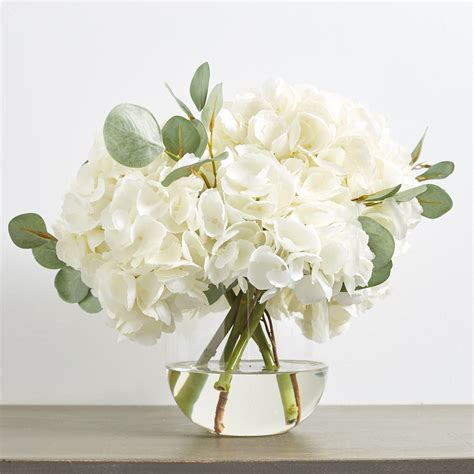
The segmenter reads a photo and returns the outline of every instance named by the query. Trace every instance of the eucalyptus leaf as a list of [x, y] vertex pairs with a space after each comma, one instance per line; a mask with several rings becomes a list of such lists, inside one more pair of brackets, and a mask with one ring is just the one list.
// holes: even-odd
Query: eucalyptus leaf
[[180, 116], [174, 116], [166, 122], [163, 128], [163, 141], [167, 151], [176, 156], [181, 157], [189, 153], [195, 153], [199, 148], [201, 141], [200, 135], [196, 128], [192, 123], [192, 122]]
[[416, 163], [421, 153], [424, 141], [428, 128], [426, 128], [422, 136], [414, 149], [411, 154], [411, 160], [410, 164], [412, 165]]
[[374, 268], [370, 279], [366, 288], [376, 286], [384, 282], [389, 278], [393, 264], [391, 260], [387, 264], [382, 267]]
[[452, 200], [446, 191], [437, 185], [427, 184], [426, 187], [426, 191], [416, 197], [423, 209], [422, 216], [432, 219], [437, 218], [445, 214], [452, 208], [453, 204]]
[[450, 161], [443, 161], [433, 165], [426, 171], [421, 175], [416, 178], [419, 181], [431, 180], [436, 179], [443, 179], [450, 175], [454, 170], [454, 163]]
[[86, 297], [90, 289], [82, 282], [80, 272], [69, 266], [65, 266], [60, 269], [55, 278], [54, 284], [59, 295], [63, 300], [69, 303], [78, 303]]
[[56, 240], [47, 231], [46, 225], [42, 217], [34, 213], [26, 213], [14, 217], [9, 223], [8, 228], [9, 234], [14, 244], [23, 249], [30, 249], [41, 246], [49, 240]]
[[201, 157], [206, 149], [208, 145], [208, 135], [206, 129], [202, 123], [202, 122], [197, 119], [192, 119], [191, 122], [195, 128], [198, 132], [200, 137], [200, 142], [199, 146], [195, 152], [194, 153], [196, 156]]
[[118, 162], [123, 165], [134, 168], [140, 168], [148, 165], [164, 151], [160, 128], [155, 118], [151, 112], [140, 106], [126, 103], [120, 104], [113, 108], [106, 118], [103, 129], [103, 134], [106, 148], [110, 155]]
[[398, 192], [401, 187], [401, 185], [397, 185], [397, 186], [385, 189], [375, 193], [355, 199], [358, 201], [367, 202], [381, 201], [388, 198], [393, 196]]
[[222, 83], [218, 83], [213, 89], [209, 95], [205, 106], [201, 113], [201, 120], [207, 129], [211, 126], [211, 121], [214, 121], [221, 109], [223, 105], [223, 94]]
[[426, 191], [427, 187], [426, 185], [421, 185], [416, 187], [397, 193], [394, 197], [394, 199], [398, 202], [405, 202], [409, 201], [414, 198]]
[[170, 172], [164, 179], [161, 184], [166, 187], [176, 180], [181, 178], [192, 174], [193, 170], [198, 171], [201, 166], [205, 164], [210, 163], [213, 161], [222, 161], [228, 157], [228, 152], [224, 152], [217, 156], [212, 159], [206, 159], [198, 161], [192, 164], [179, 167]]
[[390, 232], [386, 228], [370, 217], [360, 215], [359, 220], [363, 229], [369, 237], [368, 246], [375, 256], [372, 261], [374, 268], [374, 272], [386, 266], [391, 261], [395, 248], [395, 244], [394, 239]]
[[168, 90], [177, 103], [178, 105], [182, 110], [188, 117], [191, 121], [194, 117], [191, 111], [184, 102], [179, 99], [174, 93], [171, 88], [166, 82], [165, 85]]
[[33, 248], [32, 251], [34, 257], [37, 262], [42, 266], [49, 269], [60, 269], [66, 264], [57, 257], [56, 247], [57, 241], [52, 240], [48, 240], [47, 242], [40, 246]]
[[206, 61], [198, 67], [192, 79], [190, 87], [190, 94], [193, 101], [199, 111], [201, 111], [205, 105], [207, 97], [209, 84], [210, 74], [210, 70], [209, 65]]
[[97, 297], [96, 297], [92, 294], [90, 290], [89, 291], [86, 297], [78, 303], [81, 308], [82, 309], [86, 312], [91, 313], [97, 313], [101, 311], [102, 309], [100, 302]]

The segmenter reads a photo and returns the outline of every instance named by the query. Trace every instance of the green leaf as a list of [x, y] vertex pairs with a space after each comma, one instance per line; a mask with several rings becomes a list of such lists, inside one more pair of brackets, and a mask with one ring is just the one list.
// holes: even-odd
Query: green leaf
[[222, 161], [228, 157], [228, 152], [224, 152], [217, 156], [212, 159], [204, 159], [192, 164], [179, 167], [175, 169], [165, 177], [161, 184], [166, 187], [170, 185], [173, 182], [180, 178], [191, 175], [193, 170], [198, 171], [201, 166], [205, 164], [210, 163], [213, 161]]
[[225, 294], [226, 290], [225, 286], [221, 283], [218, 286], [211, 284], [208, 288], [204, 293], [206, 295], [209, 305], [211, 305], [218, 301], [221, 297]]
[[423, 209], [422, 216], [432, 219], [437, 218], [445, 214], [452, 208], [453, 204], [452, 200], [446, 191], [438, 186], [431, 184], [426, 184], [426, 191], [416, 197]]
[[206, 149], [208, 145], [208, 135], [206, 129], [202, 123], [202, 122], [197, 119], [192, 119], [191, 122], [195, 128], [198, 132], [200, 137], [200, 142], [199, 146], [195, 152], [194, 152], [196, 156], [201, 157]]
[[392, 266], [391, 260], [395, 249], [395, 242], [393, 237], [389, 231], [383, 226], [370, 217], [360, 215], [359, 220], [363, 229], [369, 237], [368, 246], [375, 256], [372, 261], [374, 268], [370, 279], [367, 286], [368, 287], [376, 286], [386, 280], [390, 274]]
[[85, 311], [89, 313], [97, 313], [101, 311], [102, 309], [100, 302], [97, 297], [96, 297], [92, 294], [90, 290], [89, 291], [86, 297], [78, 303], [81, 308]]
[[416, 163], [421, 153], [424, 141], [428, 128], [426, 128], [422, 136], [414, 149], [411, 154], [411, 159], [410, 164], [412, 165]]
[[210, 70], [209, 65], [206, 61], [198, 67], [192, 79], [190, 87], [190, 94], [193, 101], [199, 111], [201, 111], [205, 105], [208, 92], [209, 83], [210, 75]]
[[231, 289], [237, 285], [237, 280], [236, 280], [231, 284], [227, 288], [221, 283], [217, 286], [213, 284], [209, 285], [208, 289], [203, 293], [206, 295], [209, 305], [211, 305], [218, 301], [227, 291]]
[[222, 83], [215, 86], [209, 95], [207, 102], [204, 108], [201, 113], [201, 120], [207, 129], [211, 124], [215, 119], [220, 111], [223, 105], [223, 96]]
[[86, 297], [90, 289], [82, 282], [80, 272], [69, 266], [65, 266], [60, 269], [55, 278], [54, 284], [59, 295], [63, 300], [69, 303], [78, 303]]
[[166, 82], [165, 85], [168, 90], [177, 103], [178, 105], [182, 110], [188, 117], [191, 121], [194, 117], [191, 111], [184, 102], [179, 99], [174, 93], [171, 88]]
[[160, 128], [155, 118], [151, 112], [144, 108], [133, 104], [119, 104], [111, 110], [104, 123], [103, 132], [104, 139], [107, 150], [114, 160], [123, 165], [134, 168], [140, 168], [148, 165], [164, 151]]
[[426, 191], [427, 188], [426, 185], [421, 185], [416, 187], [397, 193], [394, 197], [394, 199], [398, 202], [405, 202], [410, 200], [416, 197]]
[[34, 213], [26, 213], [14, 217], [9, 223], [8, 228], [9, 234], [14, 244], [21, 248], [25, 249], [38, 247], [44, 244], [49, 240], [54, 240], [56, 239], [47, 232], [46, 225], [42, 217]]
[[453, 162], [447, 161], [443, 161], [433, 165], [424, 173], [416, 178], [419, 181], [431, 180], [436, 179], [443, 179], [450, 175], [454, 170], [455, 167]]
[[388, 198], [393, 196], [398, 192], [401, 187], [401, 185], [397, 185], [397, 186], [390, 188], [388, 188], [372, 194], [363, 196], [360, 197], [355, 199], [357, 201], [366, 202], [381, 201]]
[[32, 250], [33, 255], [36, 261], [42, 266], [49, 269], [60, 269], [66, 264], [57, 257], [56, 247], [57, 241], [50, 240], [42, 245], [34, 248]]
[[380, 268], [385, 266], [392, 258], [395, 248], [395, 244], [394, 239], [390, 232], [386, 228], [370, 217], [360, 215], [359, 220], [363, 229], [369, 237], [368, 246], [375, 255], [373, 262], [374, 268]]
[[167, 121], [163, 128], [163, 141], [167, 151], [176, 156], [181, 157], [188, 153], [195, 153], [200, 146], [201, 140], [199, 133], [196, 129], [192, 122], [180, 116], [174, 116]]
[[375, 268], [374, 269], [367, 285], [367, 288], [379, 285], [384, 282], [389, 278], [393, 264], [391, 260], [383, 267]]

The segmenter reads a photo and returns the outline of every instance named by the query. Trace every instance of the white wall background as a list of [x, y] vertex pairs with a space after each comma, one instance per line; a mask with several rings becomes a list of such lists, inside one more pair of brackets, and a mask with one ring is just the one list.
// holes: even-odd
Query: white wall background
[[37, 211], [52, 223], [60, 211], [61, 196], [85, 157], [94, 135], [110, 108], [121, 101], [134, 102], [150, 107], [161, 120], [177, 109], [162, 85], [165, 80], [183, 97], [195, 67], [206, 59], [210, 62], [214, 81], [224, 81], [226, 96], [275, 75], [294, 82], [309, 82], [359, 99], [388, 117], [394, 136], [408, 147], [414, 145], [427, 124], [430, 128], [423, 157], [431, 161], [454, 160], [458, 169], [446, 184], [455, 202], [454, 210], [439, 221], [424, 221], [414, 234], [411, 250], [395, 264], [392, 295], [354, 323], [351, 331], [320, 348], [320, 357], [330, 364], [331, 374], [323, 404], [464, 403], [471, 402], [472, 362], [471, 262], [471, 87], [471, 7], [467, 4], [322, 4], [272, 3], [76, 4], [8, 4], [3, 4], [3, 36], [2, 269], [2, 402], [10, 404], [158, 404], [171, 402], [164, 376], [163, 346], [143, 347], [127, 342], [117, 345], [115, 332], [104, 325], [102, 318], [88, 315], [58, 299], [53, 286], [54, 273], [37, 266], [28, 253], [11, 245], [6, 230], [8, 219], [19, 213]]

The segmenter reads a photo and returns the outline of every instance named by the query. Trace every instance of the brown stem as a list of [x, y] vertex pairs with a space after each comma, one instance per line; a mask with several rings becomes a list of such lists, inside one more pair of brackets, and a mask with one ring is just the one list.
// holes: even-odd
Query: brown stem
[[290, 377], [293, 388], [294, 393], [297, 406], [298, 412], [295, 424], [296, 425], [300, 422], [301, 418], [301, 401], [300, 396], [299, 387], [296, 375], [297, 374], [293, 373], [289, 375], [291, 376]]
[[32, 229], [26, 228], [21, 228], [22, 231], [28, 232], [38, 236], [44, 239], [54, 240], [56, 241], [57, 239], [53, 236], [50, 234], [46, 232], [36, 231]]
[[192, 169], [193, 174], [198, 177], [200, 177], [204, 181], [207, 188], [210, 189], [211, 187], [209, 181], [203, 172], [197, 172], [196, 170]]
[[[242, 353], [260, 321], [264, 310], [264, 304], [254, 315], [253, 313], [256, 308], [263, 291], [256, 291], [250, 307], [251, 308], [247, 308], [247, 327], [246, 325], [247, 334], [244, 335], [245, 328], [242, 329], [240, 339], [226, 363], [226, 372], [221, 374], [214, 387], [220, 391], [219, 399], [216, 408], [214, 422], [214, 430], [216, 434], [221, 434], [224, 428], [224, 421], [225, 408], [228, 398], [228, 394], [232, 377], [231, 373], [240, 362], [240, 358], [242, 357]], [[250, 318], [252, 315], [252, 321]]]
[[[274, 329], [271, 317], [267, 310], [266, 312], [265, 310], [265, 315], [267, 318], [268, 322], [263, 318], [264, 323], [271, 343], [274, 361], [276, 366], [279, 368], [280, 366], [279, 359], [277, 351], [276, 339], [275, 336]], [[268, 328], [267, 329], [267, 324], [268, 324]]]
[[215, 414], [214, 426], [214, 430], [216, 434], [221, 434], [224, 428], [223, 418], [224, 419], [225, 408], [228, 398], [228, 392], [220, 391], [219, 396]]

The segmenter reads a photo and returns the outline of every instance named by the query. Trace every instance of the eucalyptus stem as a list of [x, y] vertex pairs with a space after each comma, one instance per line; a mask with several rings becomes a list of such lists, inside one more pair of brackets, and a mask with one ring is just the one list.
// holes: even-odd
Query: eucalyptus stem
[[213, 113], [210, 122], [209, 127], [210, 135], [208, 143], [208, 146], [209, 154], [212, 160], [212, 166], [214, 177], [214, 187], [217, 187], [217, 173], [215, 161], [213, 161], [214, 156], [213, 153], [213, 140], [214, 118], [214, 111]]
[[193, 174], [196, 176], [202, 178], [207, 188], [210, 189], [211, 187], [210, 183], [208, 179], [204, 173], [202, 172], [198, 172], [194, 170], [193, 169]]

